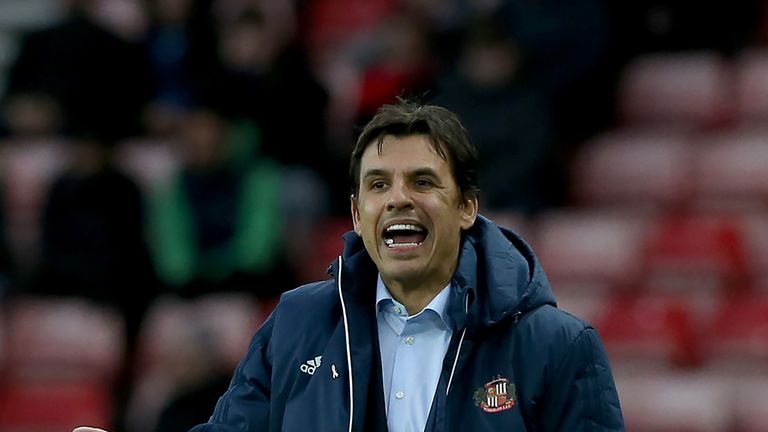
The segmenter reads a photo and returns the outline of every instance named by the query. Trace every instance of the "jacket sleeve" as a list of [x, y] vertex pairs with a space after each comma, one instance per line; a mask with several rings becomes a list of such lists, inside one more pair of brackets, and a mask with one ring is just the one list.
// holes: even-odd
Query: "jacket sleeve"
[[598, 335], [594, 329], [587, 327], [578, 334], [558, 366], [539, 411], [542, 431], [567, 431], [571, 432], [586, 431], [621, 431], [625, 430], [617, 392], [612, 374], [605, 351]]
[[269, 426], [271, 402], [271, 381], [272, 363], [271, 352], [269, 344], [274, 324], [274, 312], [265, 322], [254, 337], [247, 353], [236, 369], [229, 388], [219, 400], [215, 408], [212, 416], [207, 423], [195, 427], [189, 432], [228, 432], [261, 431], [267, 430]]

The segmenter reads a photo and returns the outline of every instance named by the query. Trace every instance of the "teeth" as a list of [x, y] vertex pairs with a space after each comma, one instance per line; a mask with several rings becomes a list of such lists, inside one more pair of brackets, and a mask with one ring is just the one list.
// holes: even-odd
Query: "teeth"
[[395, 230], [410, 230], [419, 232], [423, 231], [423, 228], [413, 224], [394, 224], [386, 229], [387, 233], [388, 232]]
[[420, 243], [411, 242], [407, 243], [402, 243], [394, 244], [394, 242], [391, 242], [387, 241], [386, 243], [389, 248], [401, 248], [414, 247], [420, 245]]
[[392, 246], [394, 243], [394, 239], [392, 238], [386, 238], [384, 241], [388, 246]]

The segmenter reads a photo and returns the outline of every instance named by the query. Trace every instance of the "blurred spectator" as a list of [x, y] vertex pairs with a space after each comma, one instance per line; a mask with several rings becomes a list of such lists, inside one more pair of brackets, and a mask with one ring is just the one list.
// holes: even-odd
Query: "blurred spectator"
[[281, 244], [282, 224], [280, 213], [280, 170], [275, 163], [265, 158], [255, 158], [238, 150], [228, 138], [228, 123], [215, 111], [204, 108], [194, 108], [185, 114], [180, 125], [178, 138], [184, 166], [154, 199], [150, 212], [151, 241], [155, 265], [162, 280], [176, 293], [183, 296], [193, 296], [222, 291], [247, 291], [262, 297], [274, 295], [290, 284], [290, 273], [283, 269], [284, 261]]
[[[552, 93], [554, 126], [560, 141], [569, 149], [613, 122], [612, 99], [617, 72], [608, 64], [608, 49], [610, 25], [606, 9], [608, 2], [601, 0], [503, 0], [495, 14], [509, 32], [514, 34], [527, 55], [527, 66], [530, 77]], [[588, 104], [591, 109], [583, 109]]]
[[515, 35], [528, 56], [528, 66], [541, 82], [551, 88], [556, 89], [570, 84], [593, 72], [605, 53], [608, 39], [608, 25], [607, 14], [602, 0], [544, 0], [540, 1], [522, 0], [504, 0], [495, 15], [509, 32]]
[[440, 57], [447, 59], [455, 58], [460, 48], [462, 35], [469, 23], [491, 18], [506, 0], [401, 0], [401, 4], [404, 11], [411, 16], [416, 17], [426, 24], [433, 36], [434, 44], [434, 49]]
[[392, 16], [383, 26], [379, 51], [363, 72], [360, 93], [357, 124], [365, 124], [381, 105], [394, 102], [397, 96], [421, 96], [431, 89], [437, 71], [438, 63], [431, 55], [429, 34], [423, 24], [405, 15]]
[[15, 278], [15, 268], [6, 234], [7, 230], [6, 224], [5, 203], [2, 187], [0, 187], [0, 301], [5, 297], [10, 289]]
[[139, 49], [99, 26], [89, 15], [92, 0], [65, 0], [64, 4], [67, 13], [63, 21], [50, 28], [31, 33], [23, 40], [18, 57], [9, 70], [5, 107], [5, 116], [8, 128], [13, 134], [48, 134], [81, 128], [85, 125], [99, 125], [115, 138], [134, 133], [138, 124], [139, 113], [148, 96], [149, 73]]
[[175, 346], [175, 350], [169, 350], [173, 355], [165, 372], [173, 376], [169, 379], [175, 386], [159, 415], [153, 431], [160, 432], [186, 432], [196, 425], [208, 420], [219, 398], [229, 387], [232, 371], [221, 366], [221, 362], [217, 355], [217, 344], [211, 340], [213, 336], [200, 326], [182, 333], [178, 339], [172, 341]]
[[554, 204], [555, 198], [548, 188], [557, 176], [558, 171], [549, 169], [550, 158], [555, 147], [550, 102], [546, 93], [524, 79], [522, 53], [517, 41], [492, 24], [482, 21], [471, 27], [463, 46], [456, 70], [447, 75], [442, 82], [436, 102], [455, 112], [460, 116], [472, 139], [482, 155], [480, 184], [483, 206], [495, 210], [514, 210], [533, 212]]
[[397, 10], [400, 0], [304, 0], [302, 5], [303, 11], [302, 17], [303, 25], [302, 31], [307, 45], [317, 60], [322, 61], [326, 57], [333, 57], [335, 53], [351, 50], [351, 46], [361, 44], [365, 45], [369, 43], [372, 31], [379, 27], [381, 22]]
[[624, 59], [643, 53], [661, 51], [700, 50], [715, 50], [725, 54], [734, 54], [751, 42], [755, 42], [765, 1], [757, 0], [746, 0], [730, 3], [720, 1], [710, 2], [701, 2], [693, 0], [643, 0], [620, 5], [610, 2], [606, 2], [610, 13], [613, 30], [614, 51]]
[[110, 142], [97, 134], [82, 130], [72, 141], [72, 165], [52, 185], [44, 209], [42, 225], [42, 255], [38, 276], [30, 288], [32, 293], [60, 296], [79, 296], [112, 306], [124, 314], [129, 356], [132, 353], [138, 328], [146, 308], [157, 292], [144, 238], [144, 208], [141, 194], [135, 183], [112, 166]]
[[[282, 201], [290, 210], [285, 216], [296, 216], [302, 219], [326, 214], [326, 182], [342, 188], [347, 178], [343, 171], [336, 169], [334, 156], [328, 151], [326, 136], [326, 114], [328, 103], [328, 94], [316, 77], [295, 37], [274, 30], [274, 25], [265, 20], [271, 16], [251, 8], [246, 8], [230, 22], [220, 22], [221, 36], [219, 50], [221, 69], [209, 89], [209, 98], [231, 122], [233, 131], [239, 138], [242, 147], [250, 146], [253, 156], [273, 159], [283, 166]], [[349, 206], [344, 203], [344, 211]]]
[[142, 45], [150, 61], [153, 79], [153, 92], [146, 119], [149, 130], [155, 133], [169, 133], [173, 128], [174, 124], [186, 109], [199, 103], [207, 80], [211, 79], [216, 59], [215, 51], [216, 37], [211, 16], [211, 1], [181, 0], [144, 0], [149, 16], [149, 25]]
[[326, 111], [328, 96], [310, 68], [301, 49], [294, 41], [275, 36], [259, 11], [249, 9], [239, 15], [231, 22], [222, 23], [219, 53], [222, 67], [217, 79], [212, 84], [209, 94], [227, 116], [241, 122], [248, 121], [255, 127], [260, 141], [258, 153], [275, 159], [282, 164], [306, 166], [320, 172], [328, 170], [326, 159], [325, 129]]

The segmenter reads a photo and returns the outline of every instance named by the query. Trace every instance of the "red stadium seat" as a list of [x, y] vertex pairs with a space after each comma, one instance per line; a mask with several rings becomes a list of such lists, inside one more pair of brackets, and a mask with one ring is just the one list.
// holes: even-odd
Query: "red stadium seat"
[[302, 266], [304, 273], [300, 276], [306, 282], [326, 279], [329, 277], [326, 270], [337, 258], [342, 253], [343, 247], [343, 241], [342, 236], [347, 232], [353, 229], [351, 217], [338, 217], [324, 220], [317, 225], [318, 229], [307, 244], [311, 249], [306, 263]]
[[1, 306], [0, 308], [0, 382], [2, 379], [2, 373], [5, 369], [7, 358], [7, 342], [8, 334], [6, 320], [6, 316], [5, 312]]
[[140, 334], [140, 359], [143, 369], [172, 366], [184, 344], [209, 344], [208, 349], [224, 368], [233, 369], [246, 352], [252, 336], [266, 317], [259, 308], [255, 299], [247, 294], [234, 293], [210, 295], [194, 300], [185, 300], [173, 298], [163, 298], [154, 303], [146, 315]]
[[513, 231], [527, 240], [531, 239], [533, 235], [532, 229], [533, 228], [527, 216], [521, 213], [510, 211], [498, 211], [481, 209], [481, 214], [488, 218], [498, 225], [504, 227]]
[[737, 104], [736, 111], [741, 123], [746, 124], [758, 123], [768, 119], [768, 51], [764, 48], [753, 48], [742, 53], [734, 63], [735, 69], [736, 95]]
[[744, 241], [748, 260], [752, 274], [752, 283], [755, 288], [762, 292], [768, 292], [768, 212], [763, 211], [744, 215], [743, 229], [744, 235]]
[[358, 38], [361, 33], [370, 32], [375, 29], [377, 25], [393, 11], [396, 6], [396, 1], [392, 0], [314, 0], [309, 2], [306, 35], [306, 40], [311, 41], [312, 51], [322, 51], [340, 48]]
[[697, 146], [694, 169], [696, 203], [705, 208], [724, 208], [728, 209], [741, 208], [765, 208], [768, 202], [768, 128], [763, 127], [733, 131], [704, 138], [702, 144]]
[[729, 370], [744, 370], [761, 371], [768, 376], [768, 295], [764, 293], [750, 295], [745, 294], [730, 298], [722, 302], [721, 306], [706, 328], [706, 355], [708, 363], [713, 366]]
[[111, 382], [122, 363], [124, 348], [124, 337], [123, 322], [118, 313], [110, 309], [77, 299], [57, 298], [38, 298], [28, 297], [10, 302], [8, 306], [7, 330], [8, 334], [8, 353], [7, 372], [11, 377], [40, 378], [76, 378], [84, 381]]
[[733, 409], [735, 425], [733, 429], [739, 432], [765, 432], [768, 428], [768, 411], [766, 408], [766, 401], [768, 401], [768, 372], [757, 376], [751, 376], [747, 375], [735, 382], [733, 386], [736, 394], [734, 398]]
[[636, 282], [639, 275], [642, 253], [642, 241], [649, 223], [645, 218], [620, 212], [583, 211], [579, 212], [572, 212], [551, 213], [540, 218], [535, 229], [533, 244], [557, 294], [558, 290], [571, 286], [583, 285], [597, 289], [631, 285]]
[[575, 159], [572, 168], [573, 189], [577, 202], [586, 206], [620, 207], [636, 209], [678, 206], [685, 202], [690, 192], [691, 149], [687, 135], [683, 130], [663, 129], [637, 129], [635, 130], [617, 130], [606, 133], [588, 142]]
[[576, 316], [590, 323], [594, 323], [597, 318], [610, 304], [611, 296], [603, 287], [594, 288], [580, 284], [576, 285], [564, 286], [564, 284], [557, 284], [552, 288], [554, 289], [558, 308]]
[[619, 108], [627, 124], [684, 124], [702, 126], [716, 125], [731, 115], [730, 97], [728, 83], [728, 77], [723, 60], [714, 52], [689, 52], [687, 53], [655, 53], [639, 57], [630, 62], [624, 71], [619, 90]]
[[79, 381], [45, 380], [16, 382], [0, 386], [0, 430], [8, 432], [68, 431], [79, 425], [96, 425], [109, 428], [112, 418], [111, 412], [112, 406], [111, 387], [96, 383], [86, 383]]
[[700, 293], [716, 292], [723, 289], [742, 289], [748, 280], [750, 271], [744, 241], [742, 221], [738, 215], [679, 214], [669, 216], [661, 220], [649, 234], [646, 245], [644, 263], [644, 271], [648, 285], [664, 291]]
[[627, 430], [635, 432], [721, 432], [731, 430], [733, 410], [733, 387], [726, 377], [720, 375], [685, 371], [687, 372], [672, 372], [650, 375], [634, 375], [624, 376], [620, 373], [615, 377]]
[[33, 141], [12, 141], [0, 143], [0, 174], [7, 215], [6, 220], [9, 242], [20, 267], [28, 266], [35, 262], [40, 231], [39, 222], [49, 187], [56, 175], [63, 170], [70, 156], [66, 143], [54, 140], [50, 141]]
[[133, 430], [152, 430], [160, 411], [179, 386], [191, 380], [198, 380], [205, 375], [231, 374], [244, 355], [255, 332], [269, 311], [261, 311], [255, 299], [246, 294], [231, 293], [211, 295], [192, 300], [167, 297], [156, 301], [149, 310], [142, 326], [139, 339], [139, 354], [136, 378], [128, 410], [127, 419]]
[[115, 159], [118, 166], [122, 169], [148, 194], [156, 192], [157, 187], [168, 181], [180, 166], [181, 161], [178, 153], [171, 142], [159, 140], [144, 139], [127, 141], [120, 144], [115, 151]]
[[689, 303], [683, 298], [652, 296], [624, 296], [616, 299], [599, 314], [594, 323], [604, 341], [608, 355], [615, 367], [630, 371], [637, 370], [659, 371], [675, 367], [690, 367], [699, 365], [701, 360], [700, 353], [699, 338], [693, 325], [694, 321]]

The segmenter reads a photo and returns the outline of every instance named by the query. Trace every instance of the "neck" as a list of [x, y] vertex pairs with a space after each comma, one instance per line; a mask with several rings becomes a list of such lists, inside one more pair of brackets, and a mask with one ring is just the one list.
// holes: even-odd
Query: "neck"
[[395, 280], [389, 280], [382, 275], [382, 279], [393, 298], [406, 307], [409, 315], [414, 315], [422, 311], [442, 290], [450, 282], [450, 276], [444, 279], [421, 283], [413, 284], [404, 284]]

